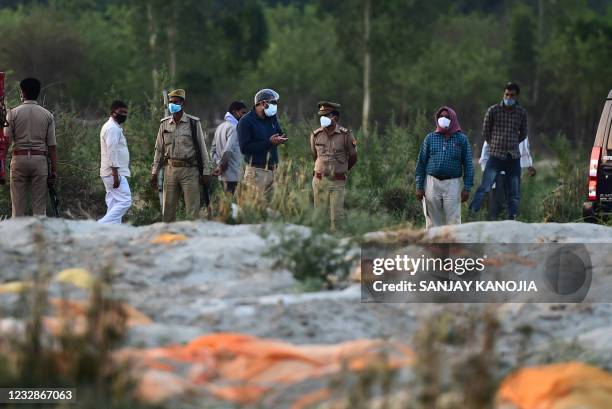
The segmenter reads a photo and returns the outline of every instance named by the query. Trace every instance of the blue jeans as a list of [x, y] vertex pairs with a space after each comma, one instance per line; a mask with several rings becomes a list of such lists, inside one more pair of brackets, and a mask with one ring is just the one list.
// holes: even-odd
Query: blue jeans
[[518, 214], [520, 199], [520, 180], [521, 174], [520, 159], [501, 159], [494, 157], [490, 157], [486, 165], [481, 183], [477, 190], [469, 207], [471, 211], [478, 212], [486, 195], [490, 192], [496, 178], [500, 171], [505, 171], [508, 188], [507, 200], [508, 218], [513, 220]]

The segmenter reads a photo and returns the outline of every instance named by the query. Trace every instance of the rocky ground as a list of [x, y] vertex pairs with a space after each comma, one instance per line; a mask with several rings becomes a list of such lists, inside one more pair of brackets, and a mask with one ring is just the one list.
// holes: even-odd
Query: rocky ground
[[[0, 222], [0, 283], [27, 280], [43, 268], [55, 273], [68, 268], [84, 268], [96, 274], [108, 268], [112, 272], [114, 293], [151, 318], [153, 324], [133, 326], [126, 341], [129, 346], [148, 347], [188, 341], [203, 334], [218, 332], [235, 332], [286, 341], [295, 344], [329, 344], [358, 339], [388, 339], [409, 342], [416, 329], [435, 312], [446, 311], [459, 317], [466, 313], [467, 306], [452, 304], [384, 304], [362, 303], [360, 285], [356, 282], [346, 282], [339, 290], [303, 293], [290, 272], [274, 268], [271, 259], [262, 255], [271, 245], [260, 234], [261, 225], [228, 225], [212, 222], [185, 222], [138, 227], [126, 226], [101, 226], [91, 221], [25, 218]], [[537, 363], [575, 359], [594, 363], [612, 370], [612, 303], [569, 304], [514, 304], [494, 305], [503, 328], [499, 349], [511, 366], [516, 354], [518, 333], [527, 326], [533, 330], [527, 358]], [[485, 222], [433, 229], [427, 232], [370, 233], [368, 239], [409, 243], [417, 241], [439, 241], [509, 243], [515, 242], [612, 243], [612, 228], [585, 224], [525, 224], [517, 222]], [[610, 291], [610, 254], [594, 254], [593, 261], [598, 290]], [[0, 306], [7, 316], [15, 302], [15, 294], [0, 294]], [[59, 284], [50, 286], [52, 295], [61, 296]], [[479, 304], [472, 308], [485, 308]]]

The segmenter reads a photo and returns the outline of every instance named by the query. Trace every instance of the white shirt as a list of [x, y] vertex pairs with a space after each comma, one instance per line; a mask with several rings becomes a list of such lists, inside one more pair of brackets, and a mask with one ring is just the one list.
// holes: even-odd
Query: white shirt
[[120, 176], [131, 177], [129, 166], [130, 162], [129, 153], [125, 136], [124, 136], [122, 127], [111, 117], [103, 126], [100, 133], [101, 158], [100, 177], [106, 177], [112, 175], [112, 168], [118, 168], [118, 173]]
[[[529, 148], [529, 142], [527, 137], [519, 144], [520, 158], [520, 162], [521, 168], [525, 168], [532, 167], [533, 163]], [[483, 171], [490, 156], [488, 143], [485, 141], [482, 148], [481, 155], [479, 162]], [[506, 173], [502, 171], [501, 173]]]

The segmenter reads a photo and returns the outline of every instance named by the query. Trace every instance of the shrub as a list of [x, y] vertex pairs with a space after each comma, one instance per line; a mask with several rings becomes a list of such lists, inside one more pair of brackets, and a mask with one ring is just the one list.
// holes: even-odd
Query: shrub
[[294, 278], [302, 283], [307, 290], [318, 290], [324, 287], [330, 289], [334, 287], [348, 275], [356, 257], [352, 250], [353, 244], [350, 240], [339, 239], [331, 235], [311, 230], [302, 229], [295, 226], [291, 226], [284, 228], [279, 228], [263, 232], [271, 245], [265, 255], [273, 259], [275, 268], [286, 268], [293, 274]]

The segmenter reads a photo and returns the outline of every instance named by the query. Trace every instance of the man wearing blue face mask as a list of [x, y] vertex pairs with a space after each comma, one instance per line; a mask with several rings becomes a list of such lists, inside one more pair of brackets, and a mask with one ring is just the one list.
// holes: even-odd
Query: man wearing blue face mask
[[162, 221], [167, 222], [173, 222], [176, 217], [177, 206], [181, 192], [184, 199], [187, 218], [196, 220], [200, 207], [201, 189], [209, 186], [211, 173], [204, 135], [199, 118], [185, 113], [183, 109], [185, 101], [185, 91], [181, 88], [168, 93], [169, 101], [168, 109], [171, 115], [162, 119], [160, 125], [155, 145], [155, 151], [152, 169], [151, 186], [157, 190], [158, 186], [157, 174], [162, 166], [164, 171], [162, 209]]
[[243, 155], [246, 166], [244, 177], [244, 182], [253, 194], [263, 196], [271, 191], [274, 180], [274, 172], [278, 164], [278, 153], [277, 146], [283, 143], [287, 140], [278, 122], [276, 114], [278, 106], [279, 94], [271, 89], [262, 89], [255, 94], [253, 108], [239, 120], [237, 131], [240, 149]]
[[503, 101], [489, 108], [485, 116], [483, 126], [483, 137], [489, 146], [490, 158], [486, 164], [481, 183], [475, 194], [469, 208], [473, 212], [478, 212], [486, 195], [490, 192], [497, 176], [500, 172], [504, 171], [506, 175], [508, 184], [508, 194], [507, 199], [508, 219], [516, 219], [519, 209], [520, 198], [521, 156], [519, 145], [527, 136], [527, 114], [525, 109], [519, 105], [517, 101], [520, 90], [518, 84], [511, 82], [505, 85]]

